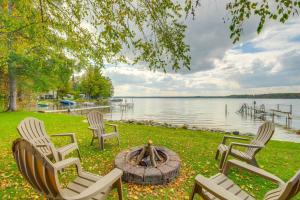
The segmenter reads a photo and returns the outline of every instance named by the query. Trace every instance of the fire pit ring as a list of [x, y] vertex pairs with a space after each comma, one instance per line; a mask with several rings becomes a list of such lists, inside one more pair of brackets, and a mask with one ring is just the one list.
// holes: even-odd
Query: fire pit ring
[[[180, 159], [178, 155], [174, 152], [164, 147], [152, 146], [152, 142], [149, 141], [148, 145], [136, 147], [121, 152], [116, 156], [115, 161], [115, 166], [123, 171], [123, 175], [122, 177], [123, 181], [131, 183], [147, 185], [157, 185], [166, 184], [173, 180], [179, 175], [180, 167]], [[157, 152], [159, 158], [151, 159], [155, 162], [155, 166], [149, 161], [152, 157], [150, 158], [149, 152], [146, 151], [150, 149], [152, 151]], [[143, 160], [141, 158], [144, 156]]]

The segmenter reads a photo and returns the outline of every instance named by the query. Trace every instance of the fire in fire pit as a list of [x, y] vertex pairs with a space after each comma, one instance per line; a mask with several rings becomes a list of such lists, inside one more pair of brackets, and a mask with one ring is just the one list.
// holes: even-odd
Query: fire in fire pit
[[180, 160], [178, 155], [174, 152], [164, 147], [158, 147], [153, 145], [151, 140], [149, 140], [147, 145], [140, 147], [136, 147], [128, 151], [123, 151], [119, 153], [115, 160], [115, 166], [123, 170], [123, 180], [127, 182], [135, 183], [140, 184], [165, 184], [169, 182], [179, 175], [180, 164]]

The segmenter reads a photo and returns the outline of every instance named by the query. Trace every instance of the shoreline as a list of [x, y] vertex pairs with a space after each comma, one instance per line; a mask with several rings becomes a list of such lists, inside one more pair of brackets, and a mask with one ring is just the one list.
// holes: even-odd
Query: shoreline
[[[195, 131], [204, 131], [209, 132], [213, 134], [224, 134], [237, 136], [254, 137], [256, 134], [237, 131], [238, 132], [238, 134], [233, 132], [237, 132], [235, 131], [227, 131], [217, 128], [209, 128], [192, 126], [187, 124], [181, 125], [176, 125], [168, 123], [163, 122], [159, 122], [152, 120], [135, 120], [132, 119], [128, 120], [107, 120], [107, 122], [118, 122], [127, 124], [142, 125], [156, 127], [161, 127], [177, 129], [183, 129]], [[275, 138], [277, 139], [272, 139], [270, 140], [284, 142], [300, 143], [300, 142], [288, 140], [281, 139]]]
[[212, 133], [227, 134], [237, 135], [244, 136], [250, 136], [252, 137], [256, 135], [252, 133], [245, 133], [238, 131], [227, 131], [217, 128], [208, 128], [192, 126], [187, 124], [180, 125], [176, 125], [164, 122], [159, 122], [152, 120], [137, 120], [131, 119], [129, 120], [108, 120], [106, 121], [113, 122], [119, 122], [127, 124], [143, 125], [150, 126], [162, 127], [169, 128], [178, 129], [182, 128], [183, 129], [197, 131], [207, 131]]

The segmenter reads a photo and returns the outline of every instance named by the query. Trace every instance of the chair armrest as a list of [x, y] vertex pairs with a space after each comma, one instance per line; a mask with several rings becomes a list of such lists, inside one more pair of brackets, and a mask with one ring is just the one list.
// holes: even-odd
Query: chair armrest
[[247, 138], [240, 137], [234, 136], [228, 136], [226, 135], [223, 137], [222, 144], [225, 144], [227, 139], [233, 139], [240, 140], [244, 140], [248, 141], [251, 139]]
[[118, 125], [114, 124], [106, 124], [109, 126], [114, 127], [116, 133], [117, 131], [118, 133]]
[[222, 187], [210, 180], [199, 174], [200, 175], [197, 175], [195, 179], [196, 179], [197, 184], [198, 184], [203, 188], [218, 198], [222, 200], [242, 200], [233, 194], [229, 192]]
[[107, 124], [107, 125], [115, 127], [118, 127], [118, 125], [114, 124]]
[[69, 158], [67, 159], [66, 159], [62, 161], [57, 162], [53, 164], [55, 169], [56, 170], [58, 171], [63, 169], [72, 165], [76, 165], [77, 169], [80, 170], [81, 170], [81, 167], [80, 162], [78, 158]]
[[61, 133], [59, 134], [52, 134], [49, 136], [55, 136], [53, 137], [60, 136], [73, 136], [76, 134], [72, 133]]
[[82, 192], [80, 194], [66, 198], [69, 200], [79, 200], [88, 199], [96, 195], [100, 192], [102, 191], [109, 186], [113, 185], [114, 183], [120, 179], [123, 173], [122, 170], [116, 168], [106, 175]]
[[63, 133], [59, 134], [54, 134], [50, 135], [51, 137], [66, 136], [70, 137], [71, 138], [71, 142], [73, 143], [77, 143], [75, 135], [75, 133]]
[[88, 128], [92, 130], [99, 130], [101, 128], [93, 127], [89, 126]]
[[262, 169], [246, 163], [238, 160], [228, 160], [224, 168], [222, 173], [226, 175], [228, 174], [230, 168], [233, 167], [237, 167], [239, 168], [247, 171], [260, 176], [271, 181], [276, 183], [280, 185], [285, 184], [280, 178]]
[[250, 144], [240, 143], [232, 142], [231, 144], [230, 142], [229, 151], [231, 151], [232, 147], [235, 146], [247, 147], [254, 148], [263, 148], [266, 146], [262, 145], [256, 145]]

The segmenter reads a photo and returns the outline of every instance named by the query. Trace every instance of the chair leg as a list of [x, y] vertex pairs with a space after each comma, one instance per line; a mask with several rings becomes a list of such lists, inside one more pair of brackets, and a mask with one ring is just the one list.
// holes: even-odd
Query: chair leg
[[119, 200], [123, 200], [122, 187], [122, 182], [121, 177], [117, 182], [116, 187], [117, 185], [118, 196]]
[[[59, 154], [59, 160], [62, 161], [65, 159], [65, 156], [61, 154]], [[64, 172], [64, 169], [62, 169], [58, 172]]]
[[250, 162], [250, 164], [255, 165], [253, 166], [259, 167], [259, 166], [255, 158], [253, 158]]
[[78, 156], [80, 160], [81, 161], [82, 161], [81, 154], [78, 148], [77, 150]]
[[226, 151], [222, 153], [221, 156], [220, 162], [219, 165], [219, 170], [221, 171], [223, 168], [223, 164], [224, 166], [225, 159], [227, 152]]
[[215, 156], [215, 160], [217, 160], [220, 152], [219, 151], [218, 149]]
[[118, 142], [118, 146], [120, 146], [120, 144], [119, 135], [117, 138]]
[[98, 138], [99, 146], [100, 150], [103, 150], [104, 148], [104, 139], [101, 137]]
[[201, 189], [197, 183], [195, 183], [192, 193], [190, 197], [190, 200], [193, 200], [196, 193], [200, 193]]
[[93, 145], [94, 137], [92, 137], [91, 144], [90, 143], [91, 147]]

